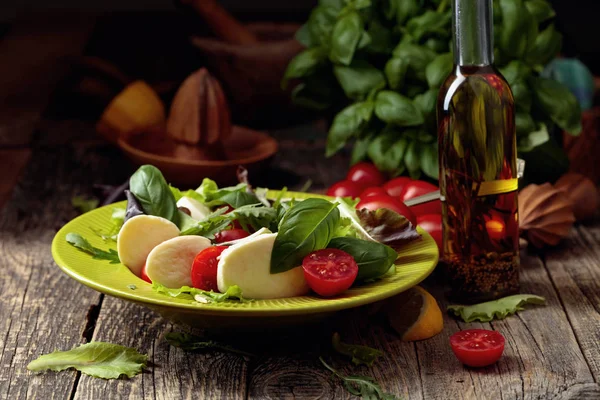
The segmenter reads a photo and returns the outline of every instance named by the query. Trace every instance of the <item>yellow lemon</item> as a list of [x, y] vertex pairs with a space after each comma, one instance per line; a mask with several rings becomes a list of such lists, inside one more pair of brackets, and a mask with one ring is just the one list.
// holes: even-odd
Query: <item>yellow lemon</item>
[[441, 332], [443, 328], [443, 320], [442, 313], [434, 297], [429, 293], [420, 287], [416, 286], [392, 298], [386, 305], [385, 310], [389, 323], [400, 336], [403, 341], [416, 341], [430, 338]]

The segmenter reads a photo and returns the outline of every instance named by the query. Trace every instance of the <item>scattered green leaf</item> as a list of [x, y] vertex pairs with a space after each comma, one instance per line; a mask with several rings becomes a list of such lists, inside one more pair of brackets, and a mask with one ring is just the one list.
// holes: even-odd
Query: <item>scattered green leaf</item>
[[250, 300], [243, 297], [240, 287], [236, 285], [230, 286], [225, 293], [220, 293], [212, 291], [207, 291], [187, 286], [184, 286], [180, 288], [170, 288], [155, 282], [152, 285], [152, 289], [158, 293], [173, 297], [186, 298], [201, 303], [221, 303], [229, 300], [233, 300], [241, 302], [248, 302]]
[[359, 345], [353, 345], [342, 342], [339, 333], [335, 332], [332, 337], [332, 345], [335, 351], [343, 355], [349, 356], [355, 365], [362, 365], [372, 366], [376, 359], [384, 354], [381, 351], [367, 346]]
[[116, 264], [120, 263], [120, 260], [118, 254], [114, 249], [110, 249], [107, 251], [97, 248], [91, 245], [89, 241], [84, 238], [79, 234], [75, 233], [68, 233], [66, 236], [66, 241], [75, 247], [82, 251], [91, 255], [93, 259], [103, 260], [107, 260], [111, 264]]
[[540, 296], [525, 294], [519, 294], [506, 297], [496, 300], [473, 305], [448, 305], [448, 311], [461, 318], [466, 322], [480, 321], [481, 322], [488, 322], [497, 319], [503, 319], [510, 315], [514, 314], [525, 309], [523, 306], [527, 304], [544, 305], [546, 299]]
[[171, 332], [165, 335], [166, 341], [172, 346], [180, 348], [185, 351], [216, 350], [240, 355], [248, 357], [252, 357], [255, 356], [251, 353], [240, 350], [228, 345], [211, 340], [204, 340], [200, 337], [185, 333]]

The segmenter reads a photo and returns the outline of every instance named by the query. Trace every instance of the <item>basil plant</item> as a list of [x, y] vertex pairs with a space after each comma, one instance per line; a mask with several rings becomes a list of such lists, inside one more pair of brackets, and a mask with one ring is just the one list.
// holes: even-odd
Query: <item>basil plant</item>
[[[332, 121], [328, 135], [326, 154], [331, 156], [352, 142], [352, 163], [368, 158], [380, 169], [395, 176], [406, 172], [415, 179], [423, 174], [435, 180], [438, 174], [436, 112], [436, 98], [441, 85], [453, 67], [450, 0], [320, 0], [307, 21], [296, 34], [297, 39], [307, 47], [289, 63], [282, 83], [284, 87], [292, 80], [296, 83], [291, 93], [296, 104], [321, 110], [330, 109], [337, 113]], [[495, 64], [510, 84], [516, 103], [516, 127], [520, 155], [544, 147], [554, 160], [562, 150], [553, 137], [552, 132], [565, 131], [576, 136], [581, 130], [581, 110], [576, 98], [563, 84], [543, 76], [544, 68], [559, 52], [563, 40], [553, 25], [554, 11], [547, 0], [494, 0], [494, 24]], [[549, 159], [543, 156], [535, 159]]]

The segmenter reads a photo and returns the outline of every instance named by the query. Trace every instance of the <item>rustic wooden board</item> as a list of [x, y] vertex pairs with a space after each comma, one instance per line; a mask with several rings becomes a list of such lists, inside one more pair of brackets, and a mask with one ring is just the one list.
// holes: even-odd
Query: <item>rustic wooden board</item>
[[0, 210], [8, 199], [23, 169], [29, 160], [30, 158], [31, 152], [28, 148], [4, 150], [0, 149], [0, 170], [2, 173], [0, 176]]
[[0, 145], [25, 145], [29, 144], [36, 125], [56, 85], [70, 71], [71, 58], [81, 55], [94, 26], [95, 17], [78, 15], [44, 13], [21, 16], [6, 35], [0, 39], [0, 104]]
[[596, 380], [600, 381], [600, 227], [598, 219], [586, 226], [582, 225], [575, 229], [565, 242], [557, 249], [548, 251], [546, 255], [546, 266], [561, 302], [567, 313], [579, 345], [583, 351], [587, 364]]

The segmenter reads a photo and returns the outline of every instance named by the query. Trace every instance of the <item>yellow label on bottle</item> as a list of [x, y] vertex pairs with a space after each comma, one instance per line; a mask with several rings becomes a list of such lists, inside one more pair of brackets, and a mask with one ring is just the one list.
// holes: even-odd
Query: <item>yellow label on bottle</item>
[[512, 179], [499, 180], [489, 181], [485, 181], [478, 183], [473, 183], [474, 189], [479, 185], [479, 190], [477, 195], [480, 196], [493, 195], [510, 192], [514, 191], [518, 189], [518, 181], [517, 177]]

